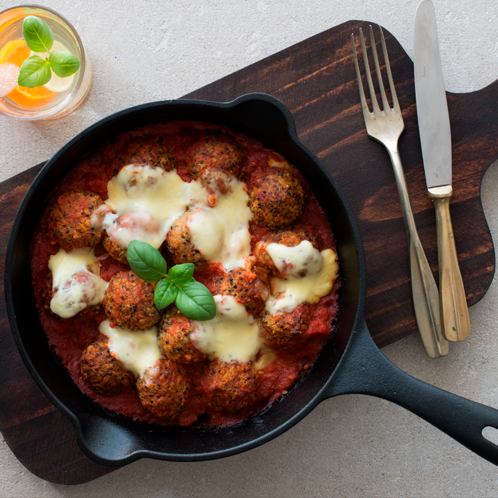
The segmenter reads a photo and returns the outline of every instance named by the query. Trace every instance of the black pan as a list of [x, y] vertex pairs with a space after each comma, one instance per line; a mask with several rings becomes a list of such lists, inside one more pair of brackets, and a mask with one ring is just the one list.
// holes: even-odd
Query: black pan
[[[26, 194], [13, 225], [6, 256], [5, 288], [8, 316], [17, 346], [28, 369], [44, 393], [72, 421], [81, 450], [98, 463], [112, 466], [125, 464], [144, 457], [166, 460], [193, 461], [219, 458], [242, 452], [267, 442], [293, 426], [322, 401], [331, 397], [349, 393], [374, 395], [391, 401], [410, 410], [492, 463], [498, 464], [498, 447], [481, 436], [482, 429], [487, 426], [498, 428], [498, 411], [441, 390], [410, 377], [387, 360], [374, 343], [367, 328], [364, 316], [366, 285], [365, 261], [359, 231], [348, 203], [333, 177], [314, 155], [298, 139], [291, 114], [280, 101], [266, 95], [252, 94], [228, 103], [214, 103], [198, 101], [170, 101], [151, 103], [122, 111], [102, 120], [81, 133], [60, 150], [41, 171]], [[147, 124], [177, 119], [194, 119], [225, 125], [256, 139], [287, 157], [302, 173], [312, 187], [329, 218], [336, 241], [340, 259], [342, 284], [339, 315], [332, 340], [328, 341], [310, 372], [289, 394], [265, 411], [237, 426], [207, 430], [152, 426], [135, 422], [108, 412], [95, 404], [78, 389], [60, 362], [52, 353], [40, 324], [34, 301], [30, 273], [30, 242], [48, 195], [84, 154], [117, 135]]]

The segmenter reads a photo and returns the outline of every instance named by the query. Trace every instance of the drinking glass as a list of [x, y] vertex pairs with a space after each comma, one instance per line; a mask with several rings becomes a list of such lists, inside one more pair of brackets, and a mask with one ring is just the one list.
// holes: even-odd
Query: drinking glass
[[[0, 12], [0, 64], [4, 62], [10, 62], [19, 66], [26, 57], [28, 49], [23, 43], [22, 23], [25, 17], [32, 15], [44, 20], [52, 29], [54, 37], [54, 44], [52, 49], [70, 52], [80, 60], [80, 67], [74, 75], [60, 79], [54, 78], [46, 85], [33, 88], [18, 86], [6, 96], [0, 98], [0, 114], [23, 120], [55, 119], [66, 115], [73, 111], [82, 103], [90, 88], [92, 76], [91, 64], [85, 52], [81, 39], [72, 25], [62, 16], [49, 8], [33, 5], [21, 5]], [[54, 85], [59, 81], [59, 86]]]

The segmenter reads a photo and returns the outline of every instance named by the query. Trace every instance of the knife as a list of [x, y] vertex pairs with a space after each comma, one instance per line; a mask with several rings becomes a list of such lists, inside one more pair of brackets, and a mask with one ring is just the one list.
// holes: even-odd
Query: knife
[[464, 287], [459, 267], [449, 207], [452, 190], [452, 161], [450, 124], [438, 44], [435, 11], [431, 0], [423, 0], [419, 5], [416, 12], [414, 46], [415, 87], [418, 121], [426, 180], [429, 196], [434, 204], [436, 217], [439, 273], [439, 283], [442, 325], [445, 337], [450, 341], [461, 341], [470, 334], [470, 322]]

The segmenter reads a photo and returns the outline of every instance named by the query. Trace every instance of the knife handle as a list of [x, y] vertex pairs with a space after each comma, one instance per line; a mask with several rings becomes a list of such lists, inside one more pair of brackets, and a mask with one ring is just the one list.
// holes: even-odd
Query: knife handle
[[447, 355], [449, 351], [449, 344], [444, 336], [441, 321], [440, 302], [438, 289], [418, 235], [410, 202], [404, 172], [396, 143], [396, 147], [387, 148], [393, 167], [400, 198], [401, 205], [408, 237], [410, 273], [414, 307], [417, 324], [422, 341], [427, 354], [432, 359]]
[[470, 332], [470, 320], [463, 282], [459, 266], [449, 208], [451, 197], [453, 193], [451, 185], [427, 189], [435, 208], [438, 253], [440, 298], [441, 302], [442, 324], [445, 337], [450, 341], [455, 342], [466, 339]]

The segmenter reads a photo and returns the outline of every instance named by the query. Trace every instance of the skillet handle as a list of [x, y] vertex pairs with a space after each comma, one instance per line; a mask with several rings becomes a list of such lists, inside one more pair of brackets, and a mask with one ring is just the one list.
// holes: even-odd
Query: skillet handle
[[367, 394], [388, 400], [405, 408], [433, 425], [478, 455], [498, 466], [498, 446], [483, 437], [482, 430], [487, 426], [498, 429], [498, 410], [469, 400], [432, 386], [414, 378], [402, 371], [389, 361], [378, 348], [372, 339], [364, 321], [360, 327], [356, 328], [351, 341], [334, 375], [325, 388], [324, 399], [343, 394]]

